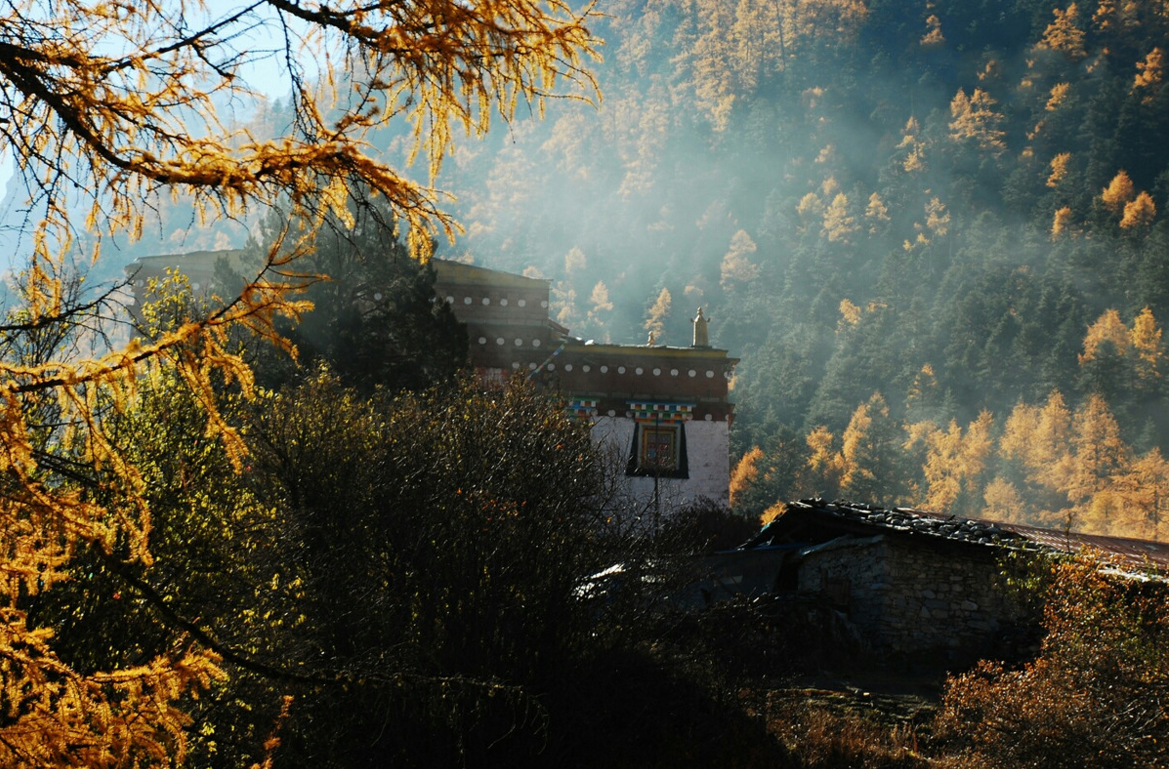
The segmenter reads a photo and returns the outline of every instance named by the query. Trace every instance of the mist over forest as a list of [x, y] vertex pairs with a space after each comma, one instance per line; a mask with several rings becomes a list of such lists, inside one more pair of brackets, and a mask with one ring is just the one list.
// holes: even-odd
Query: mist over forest
[[[1169, 315], [1169, 93], [1163, 84], [1169, 8], [1162, 0], [1091, 0], [1087, 3], [854, 0], [619, 0], [606, 4], [594, 30], [607, 42], [596, 70], [604, 101], [556, 100], [545, 114], [497, 125], [484, 142], [463, 141], [436, 179], [465, 232], [437, 255], [552, 279], [555, 318], [582, 338], [642, 344], [650, 327], [661, 328], [657, 343], [686, 345], [698, 306], [711, 318], [712, 342], [742, 359], [735, 378], [733, 505], [740, 513], [763, 514], [779, 500], [818, 495], [1144, 537], [1169, 537], [1169, 472], [1163, 324]], [[244, 227], [199, 227], [183, 207], [162, 201], [159, 224], [140, 241], [109, 250], [101, 271], [112, 276], [137, 255], [243, 245]], [[381, 151], [404, 160], [410, 146], [409, 126], [375, 137]], [[279, 134], [283, 107], [276, 100], [255, 113], [253, 130]]]
[[671, 301], [659, 343], [688, 344], [689, 319], [700, 304], [712, 318], [712, 342], [737, 354], [735, 458], [746, 455], [731, 488], [739, 511], [758, 514], [778, 500], [813, 494], [1140, 536], [1164, 535], [1160, 508], [1167, 489], [1163, 319], [1169, 317], [1169, 238], [1163, 214], [1169, 201], [1169, 98], [1161, 79], [1169, 9], [1161, 2], [1058, 4], [1049, 2], [651, 1], [607, 5], [601, 107], [558, 102], [543, 123], [523, 121], [460, 153], [443, 173], [467, 233], [451, 254], [509, 270], [533, 269], [554, 280], [557, 318], [581, 337], [642, 343], [648, 323], [663, 319], [663, 290]]

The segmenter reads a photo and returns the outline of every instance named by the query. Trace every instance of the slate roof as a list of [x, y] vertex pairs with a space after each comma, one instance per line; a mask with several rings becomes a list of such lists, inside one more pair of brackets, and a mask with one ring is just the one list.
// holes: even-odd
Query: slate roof
[[743, 547], [750, 548], [775, 544], [796, 534], [796, 520], [813, 522], [819, 526], [859, 534], [887, 533], [895, 536], [920, 538], [924, 541], [943, 542], [979, 547], [1077, 552], [1087, 548], [1097, 551], [1102, 559], [1126, 568], [1169, 570], [1169, 543], [1096, 535], [1010, 523], [945, 515], [909, 508], [884, 508], [854, 503], [830, 502], [820, 499], [807, 499], [789, 504], [787, 513], [765, 528]]

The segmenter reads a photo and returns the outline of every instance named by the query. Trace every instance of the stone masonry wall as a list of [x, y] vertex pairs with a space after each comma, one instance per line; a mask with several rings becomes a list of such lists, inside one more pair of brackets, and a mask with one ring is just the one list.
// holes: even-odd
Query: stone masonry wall
[[1001, 626], [1018, 618], [997, 585], [997, 567], [988, 552], [966, 555], [957, 550], [943, 551], [925, 543], [900, 542], [881, 536], [863, 540], [855, 540], [808, 554], [800, 567], [799, 590], [820, 593], [842, 610], [876, 650], [889, 653], [911, 653], [927, 651], [977, 651], [990, 645]]

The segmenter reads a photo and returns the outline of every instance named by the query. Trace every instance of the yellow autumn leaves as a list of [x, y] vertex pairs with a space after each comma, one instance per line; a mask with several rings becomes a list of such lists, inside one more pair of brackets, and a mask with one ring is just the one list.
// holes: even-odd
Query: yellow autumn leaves
[[[942, 425], [928, 419], [898, 423], [892, 418], [886, 400], [878, 393], [857, 407], [840, 435], [821, 425], [805, 435], [804, 467], [794, 480], [796, 493], [920, 507], [931, 511], [1142, 538], [1169, 537], [1169, 463], [1156, 448], [1143, 452], [1123, 440], [1116, 420], [1103, 393], [1091, 391], [1077, 408], [1070, 407], [1061, 393], [1053, 390], [1042, 404], [1019, 403], [1000, 421], [985, 409], [966, 425], [954, 419]], [[1106, 311], [1088, 328], [1078, 360], [1083, 371], [1102, 365], [1112, 377], [1131, 371], [1131, 389], [1150, 393], [1160, 386], [1165, 355], [1162, 330], [1148, 307], [1126, 325], [1116, 310]], [[732, 503], [749, 498], [752, 487], [766, 480], [768, 456], [757, 446], [745, 454], [732, 474]], [[914, 380], [907, 401], [910, 413], [938, 386], [932, 367], [925, 365]], [[846, 299], [840, 307], [842, 331], [863, 322], [864, 311]]]

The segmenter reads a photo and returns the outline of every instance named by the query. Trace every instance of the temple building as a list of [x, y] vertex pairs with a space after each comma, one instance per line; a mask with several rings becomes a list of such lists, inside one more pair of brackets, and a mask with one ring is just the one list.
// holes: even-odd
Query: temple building
[[[447, 302], [467, 329], [470, 362], [482, 380], [502, 382], [513, 376], [524, 376], [563, 396], [576, 418], [589, 421], [598, 444], [614, 464], [630, 500], [659, 512], [705, 498], [726, 506], [729, 483], [729, 432], [734, 409], [728, 398], [729, 381], [737, 360], [709, 343], [708, 320], [700, 309], [693, 320], [693, 342], [690, 346], [599, 344], [577, 338], [549, 316], [550, 281], [449, 261], [435, 260], [437, 299]], [[126, 268], [136, 294], [152, 279], [163, 276], [169, 268], [184, 273], [197, 293], [213, 283], [215, 262], [224, 256], [235, 266], [243, 251], [206, 251], [192, 254], [144, 257]]]
[[436, 260], [436, 292], [467, 326], [471, 362], [481, 378], [501, 381], [513, 375], [525, 375], [562, 394], [576, 417], [591, 421], [594, 437], [623, 473], [626, 491], [635, 500], [662, 510], [705, 498], [726, 506], [728, 502], [729, 470], [729, 432], [734, 409], [728, 398], [729, 380], [737, 360], [709, 344], [708, 321], [700, 309], [693, 321], [693, 343], [689, 346], [600, 344], [579, 339], [548, 316], [550, 282], [465, 264]]

